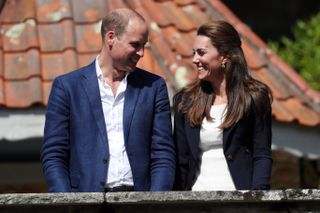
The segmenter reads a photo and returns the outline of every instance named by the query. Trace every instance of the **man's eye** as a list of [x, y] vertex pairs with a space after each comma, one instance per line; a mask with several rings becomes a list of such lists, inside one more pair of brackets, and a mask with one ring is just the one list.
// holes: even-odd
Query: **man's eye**
[[131, 46], [135, 48], [137, 48], [141, 45], [138, 43], [131, 43]]

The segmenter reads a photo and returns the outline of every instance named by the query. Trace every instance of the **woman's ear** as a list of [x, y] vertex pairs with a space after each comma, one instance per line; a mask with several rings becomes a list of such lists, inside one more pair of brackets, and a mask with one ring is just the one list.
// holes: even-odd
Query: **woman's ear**
[[224, 65], [226, 64], [228, 60], [227, 57], [223, 56], [220, 57], [221, 64], [225, 64]]

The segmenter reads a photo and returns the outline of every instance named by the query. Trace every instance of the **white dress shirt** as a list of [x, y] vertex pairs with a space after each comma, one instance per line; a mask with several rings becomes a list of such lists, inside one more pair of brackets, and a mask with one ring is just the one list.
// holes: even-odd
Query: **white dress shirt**
[[211, 107], [210, 114], [214, 121], [208, 121], [205, 117], [203, 121], [200, 132], [200, 149], [203, 151], [200, 173], [193, 187], [192, 186], [192, 191], [200, 191], [223, 190], [236, 190], [231, 176], [229, 170], [223, 151], [223, 129], [217, 127], [223, 122], [226, 105], [225, 103], [220, 105], [214, 105]]
[[127, 79], [128, 73], [125, 77], [120, 83], [115, 95], [113, 94], [112, 89], [104, 80], [102, 72], [98, 62], [98, 55], [95, 63], [101, 99], [106, 127], [108, 137], [109, 153], [109, 161], [106, 183], [105, 187], [115, 187], [121, 185], [133, 185], [133, 179], [131, 169], [126, 151], [124, 139], [123, 124], [124, 95], [127, 85]]

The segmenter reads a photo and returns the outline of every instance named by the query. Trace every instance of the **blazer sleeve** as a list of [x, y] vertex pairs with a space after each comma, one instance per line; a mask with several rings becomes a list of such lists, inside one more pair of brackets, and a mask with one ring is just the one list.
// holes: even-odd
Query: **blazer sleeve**
[[181, 97], [177, 94], [174, 98], [174, 140], [176, 149], [177, 157], [176, 175], [175, 180], [174, 189], [177, 190], [185, 190], [186, 188], [188, 178], [189, 166], [189, 151], [187, 143], [187, 139], [184, 126], [185, 126], [185, 120], [184, 116], [178, 109], [178, 105], [181, 100]]
[[268, 111], [263, 113], [258, 113], [256, 107], [253, 107], [253, 116], [254, 114], [253, 121], [254, 119], [253, 126], [253, 170], [252, 189], [270, 189], [270, 181], [272, 166], [271, 138], [272, 134], [271, 129], [271, 122], [272, 118], [271, 111], [271, 105]]
[[174, 181], [175, 171], [175, 153], [173, 140], [172, 135], [172, 128], [170, 107], [166, 84], [163, 79], [160, 79], [157, 89], [155, 101], [155, 107], [154, 111], [152, 135], [151, 150], [151, 191], [165, 191], [172, 190], [173, 185]]
[[70, 117], [69, 108], [69, 100], [67, 95], [58, 77], [53, 83], [49, 99], [46, 114], [46, 118], [44, 132], [44, 141], [41, 150], [41, 159], [43, 172], [48, 185], [49, 192], [67, 192], [71, 190], [70, 185], [68, 168], [69, 150], [69, 121]]

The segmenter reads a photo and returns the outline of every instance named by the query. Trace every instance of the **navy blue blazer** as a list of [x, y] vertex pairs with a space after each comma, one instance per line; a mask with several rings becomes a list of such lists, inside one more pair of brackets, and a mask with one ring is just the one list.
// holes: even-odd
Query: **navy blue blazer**
[[[41, 158], [43, 170], [50, 192], [103, 192], [108, 168], [109, 151], [108, 146], [108, 139], [94, 61], [89, 65], [80, 69], [62, 76], [55, 79], [53, 83], [48, 103], [44, 133], [44, 141], [41, 151]], [[169, 103], [166, 84], [162, 78], [138, 68], [127, 76], [127, 88], [125, 92], [124, 113], [123, 117], [125, 145], [133, 177], [135, 191], [156, 191], [171, 190], [173, 185], [175, 172], [175, 153], [172, 135], [172, 129]]]
[[[239, 190], [262, 189], [270, 189], [270, 180], [272, 165], [271, 140], [271, 109], [262, 116], [259, 115], [253, 103], [250, 110], [240, 121], [229, 128], [223, 129], [223, 150], [235, 187]], [[199, 147], [200, 139], [200, 127], [191, 127], [185, 114], [178, 112], [177, 105], [179, 101], [175, 101], [176, 105], [174, 115], [174, 139], [177, 151], [177, 166], [175, 186], [175, 190], [191, 190], [196, 180], [199, 173], [201, 151]], [[211, 165], [214, 166], [214, 161]]]

